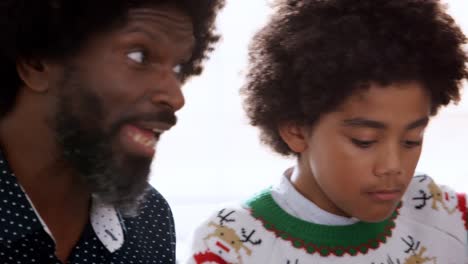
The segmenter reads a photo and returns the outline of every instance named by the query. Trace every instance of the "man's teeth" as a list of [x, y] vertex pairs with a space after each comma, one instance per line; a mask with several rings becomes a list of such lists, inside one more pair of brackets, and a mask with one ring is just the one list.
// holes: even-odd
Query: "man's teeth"
[[155, 128], [154, 127], [153, 132], [158, 133], [162, 133], [166, 130]]
[[155, 145], [156, 141], [156, 139], [151, 137], [151, 138], [146, 137], [141, 135], [142, 134], [135, 133], [137, 134], [133, 134], [132, 137], [134, 141], [148, 147], [151, 147]]

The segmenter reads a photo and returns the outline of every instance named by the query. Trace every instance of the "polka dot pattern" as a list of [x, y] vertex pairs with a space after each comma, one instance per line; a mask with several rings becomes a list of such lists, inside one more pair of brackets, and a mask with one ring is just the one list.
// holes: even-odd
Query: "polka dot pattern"
[[[134, 217], [123, 217], [112, 207], [93, 202], [90, 219], [78, 243], [72, 251], [66, 264], [101, 264], [105, 263], [116, 264], [166, 264], [175, 263], [175, 237], [173, 217], [166, 200], [155, 189], [151, 187], [142, 203], [138, 216]], [[55, 243], [45, 229], [36, 213], [0, 151], [0, 264], [29, 264], [33, 263], [62, 264], [55, 255]]]

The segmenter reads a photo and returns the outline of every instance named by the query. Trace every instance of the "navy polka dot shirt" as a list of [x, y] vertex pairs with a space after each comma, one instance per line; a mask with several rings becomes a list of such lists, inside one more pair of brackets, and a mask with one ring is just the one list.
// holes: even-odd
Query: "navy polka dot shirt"
[[[70, 255], [67, 264], [100, 264], [105, 263], [120, 264], [175, 263], [175, 241], [174, 224], [171, 211], [166, 201], [153, 187], [146, 196], [137, 217], [122, 217], [113, 207], [104, 205], [93, 199], [89, 221], [77, 244]], [[0, 151], [0, 264], [28, 264], [32, 263], [49, 264], [62, 264], [55, 255], [55, 243], [47, 227], [36, 212], [8, 165], [2, 153]]]

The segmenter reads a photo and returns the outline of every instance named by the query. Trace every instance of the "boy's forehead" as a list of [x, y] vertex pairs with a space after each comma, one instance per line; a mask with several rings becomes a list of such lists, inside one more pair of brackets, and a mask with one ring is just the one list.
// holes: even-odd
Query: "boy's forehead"
[[362, 88], [359, 88], [343, 101], [342, 106], [346, 106], [348, 107], [357, 105], [364, 106], [369, 106], [382, 105], [392, 101], [396, 103], [414, 100], [415, 101], [421, 101], [429, 98], [426, 87], [420, 81], [409, 81], [407, 82], [401, 82], [382, 85], [376, 83], [372, 83]]
[[359, 91], [347, 98], [338, 109], [342, 116], [349, 117], [374, 117], [394, 115], [402, 115], [401, 117], [419, 118], [430, 114], [430, 98], [421, 84], [417, 82], [409, 82], [402, 84], [393, 84], [386, 86], [372, 85], [365, 89]]

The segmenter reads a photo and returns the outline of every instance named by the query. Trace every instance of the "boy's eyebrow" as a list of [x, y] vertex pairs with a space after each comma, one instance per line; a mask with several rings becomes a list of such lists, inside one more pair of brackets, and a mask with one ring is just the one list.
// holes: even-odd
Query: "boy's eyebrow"
[[424, 127], [428, 125], [429, 121], [429, 117], [426, 117], [422, 118], [413, 122], [408, 125], [407, 125], [406, 129], [409, 130], [421, 127]]
[[[343, 120], [343, 126], [350, 127], [361, 127], [379, 129], [385, 129], [388, 127], [385, 123], [373, 120], [362, 118], [351, 118], [353, 119], [349, 119]], [[428, 124], [429, 120], [429, 117], [424, 117], [412, 122], [406, 126], [406, 130], [409, 130], [414, 129], [420, 127], [424, 127]]]

